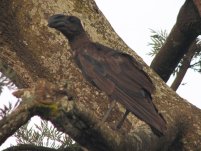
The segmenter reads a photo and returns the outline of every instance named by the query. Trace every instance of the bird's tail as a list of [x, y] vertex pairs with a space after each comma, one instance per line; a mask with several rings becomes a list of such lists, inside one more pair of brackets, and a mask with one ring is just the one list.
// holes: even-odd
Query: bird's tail
[[163, 116], [161, 115], [163, 114], [158, 113], [158, 111], [154, 104], [153, 104], [157, 114], [157, 116], [155, 115], [154, 121], [150, 123], [147, 124], [149, 124], [151, 128], [154, 133], [155, 134], [159, 137], [163, 136], [164, 135], [166, 130], [167, 130], [166, 123], [167, 123]]

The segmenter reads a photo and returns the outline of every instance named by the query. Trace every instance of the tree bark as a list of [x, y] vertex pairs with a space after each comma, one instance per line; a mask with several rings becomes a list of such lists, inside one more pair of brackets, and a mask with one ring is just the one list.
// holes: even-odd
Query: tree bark
[[196, 47], [197, 43], [196, 45], [197, 40], [195, 40], [192, 44], [191, 46], [185, 55], [184, 54], [183, 60], [181, 64], [181, 67], [180, 67], [175, 79], [172, 84], [171, 87], [174, 91], [176, 91], [181, 83], [187, 71], [190, 66], [191, 61], [196, 51]]
[[[201, 127], [201, 111], [181, 98], [173, 91], [141, 60], [117, 35], [95, 4], [93, 0], [79, 1], [81, 0], [60, 0], [56, 1], [42, 0], [0, 0], [0, 59], [16, 72], [16, 77], [20, 79], [14, 83], [24, 88], [29, 87], [31, 88], [16, 92], [15, 95], [22, 98], [22, 102], [18, 108], [7, 117], [0, 122], [0, 133], [5, 130], [4, 135], [7, 137], [13, 134], [9, 129], [14, 128], [16, 132], [19, 124], [23, 125], [30, 116], [26, 116], [23, 122], [19, 120], [22, 115], [20, 114], [13, 116], [21, 107], [31, 104], [25, 111], [25, 115], [31, 116], [38, 115], [45, 119], [49, 120], [61, 131], [66, 133], [81, 145], [90, 150], [97, 151], [123, 151], [121, 150], [130, 151], [134, 150], [139, 151], [143, 151], [147, 150], [152, 151], [161, 150], [166, 151], [171, 150], [201, 150]], [[144, 69], [150, 76], [156, 88], [156, 92], [152, 96], [154, 102], [167, 121], [167, 131], [164, 137], [159, 138], [153, 134], [150, 128], [143, 122], [134, 117], [131, 113], [120, 130], [114, 130], [115, 123], [123, 116], [125, 109], [120, 104], [116, 105], [109, 118], [102, 126], [98, 127], [97, 124], [103, 117], [109, 105], [108, 97], [85, 81], [72, 59], [72, 53], [65, 38], [62, 35], [47, 27], [47, 21], [48, 17], [57, 13], [71, 14], [80, 18], [92, 40], [109, 46], [113, 48], [123, 50], [136, 58], [139, 62], [143, 64]], [[68, 101], [62, 93], [62, 97], [53, 91], [60, 90], [59, 87], [67, 84], [67, 92], [73, 93], [73, 101]], [[42, 77], [46, 82], [36, 83]], [[45, 84], [47, 81], [53, 86], [59, 86], [55, 88]], [[15, 125], [4, 123], [11, 122], [14, 118]]]
[[82, 149], [77, 147], [78, 148], [74, 148], [72, 147], [73, 148], [68, 147], [63, 149], [57, 149], [46, 147], [33, 145], [31, 144], [25, 145], [27, 144], [21, 144], [17, 146], [12, 146], [2, 151], [28, 151], [26, 150], [31, 151], [83, 151]]
[[180, 10], [179, 15], [178, 13], [177, 21], [169, 35], [165, 43], [162, 47], [158, 54], [156, 55], [151, 64], [151, 67], [166, 83], [180, 61], [189, 48], [192, 43], [201, 32], [201, 18], [197, 9], [192, 0], [186, 0], [186, 1]]

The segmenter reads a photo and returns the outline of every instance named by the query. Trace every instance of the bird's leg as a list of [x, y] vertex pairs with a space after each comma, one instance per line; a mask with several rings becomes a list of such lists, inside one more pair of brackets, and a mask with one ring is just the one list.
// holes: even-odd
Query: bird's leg
[[105, 114], [102, 120], [100, 120], [102, 121], [98, 123], [98, 127], [102, 125], [106, 120], [108, 117], [110, 113], [114, 107], [116, 103], [116, 100], [113, 100], [110, 104], [110, 106], [106, 113]]
[[123, 124], [124, 121], [129, 113], [129, 112], [126, 108], [126, 110], [121, 120], [117, 123], [116, 128], [116, 129], [120, 129]]

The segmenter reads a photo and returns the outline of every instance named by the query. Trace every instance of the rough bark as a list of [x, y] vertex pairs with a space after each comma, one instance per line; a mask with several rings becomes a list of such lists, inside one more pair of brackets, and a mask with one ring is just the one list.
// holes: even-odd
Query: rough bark
[[177, 90], [183, 79], [187, 71], [190, 66], [191, 61], [196, 51], [197, 43], [196, 45], [197, 40], [195, 40], [192, 44], [190, 48], [189, 48], [187, 52], [184, 56], [180, 67], [175, 79], [174, 80], [171, 86], [171, 88], [175, 91]]
[[201, 32], [201, 18], [197, 9], [192, 0], [186, 0], [186, 1], [180, 10], [179, 15], [178, 13], [177, 21], [169, 35], [165, 43], [162, 47], [158, 54], [156, 55], [151, 64], [151, 67], [166, 83], [180, 61], [189, 48], [192, 43]]
[[16, 146], [12, 146], [8, 148], [7, 148], [4, 150], [2, 151], [87, 151], [85, 150], [80, 147], [74, 146], [72, 144], [72, 146], [61, 149], [59, 148], [57, 149], [48, 147], [38, 146], [31, 144], [19, 144]]
[[[80, 144], [90, 150], [97, 151], [111, 150], [120, 151], [124, 150], [129, 151], [134, 150], [138, 151], [175, 150], [201, 150], [201, 127], [201, 111], [181, 98], [164, 83], [132, 50], [128, 48], [122, 40], [118, 37], [102, 14], [98, 9], [93, 0], [79, 1], [81, 0], [60, 0], [56, 1], [42, 0], [0, 0], [0, 54], [0, 59], [16, 72], [16, 76], [20, 79], [14, 82], [22, 87], [31, 87], [14, 95], [24, 99], [18, 109], [30, 103], [35, 104], [26, 110], [27, 115], [38, 115], [45, 119], [50, 120], [57, 128], [70, 136]], [[124, 108], [118, 103], [109, 118], [101, 127], [97, 127], [97, 123], [102, 119], [105, 112], [108, 109], [109, 101], [106, 95], [93, 87], [84, 80], [80, 72], [73, 63], [71, 51], [66, 40], [62, 35], [47, 27], [47, 18], [56, 13], [62, 13], [75, 15], [83, 21], [84, 26], [92, 40], [126, 52], [134, 56], [137, 60], [143, 64], [145, 70], [150, 76], [156, 88], [156, 92], [153, 96], [153, 100], [159, 110], [164, 116], [167, 121], [168, 130], [165, 136], [160, 138], [156, 137], [145, 123], [137, 119], [134, 115], [130, 114], [120, 130], [114, 130], [113, 128], [116, 123], [124, 113]], [[57, 97], [57, 93], [53, 93], [49, 87], [35, 89], [35, 83], [40, 77], [54, 85], [67, 85], [68, 89], [74, 96], [74, 101], [69, 101], [63, 97]], [[7, 118], [1, 121], [0, 128], [0, 134], [3, 128], [8, 130], [3, 135], [8, 136], [12, 135], [15, 131], [9, 132], [13, 125], [4, 123], [11, 120]], [[19, 124], [23, 125], [28, 118], [24, 122], [17, 120], [15, 125]], [[16, 110], [9, 115], [15, 119], [14, 115]]]

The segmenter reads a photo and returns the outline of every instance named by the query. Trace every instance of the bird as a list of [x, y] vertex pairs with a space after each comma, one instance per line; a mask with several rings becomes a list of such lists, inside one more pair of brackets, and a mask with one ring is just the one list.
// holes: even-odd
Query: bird
[[[144, 70], [143, 72], [143, 67], [135, 58], [128, 54], [127, 54], [120, 50], [115, 50], [111, 48], [96, 42], [91, 41], [82, 24], [80, 19], [75, 16], [61, 14], [57, 14], [49, 17], [48, 22], [48, 26], [57, 30], [61, 32], [68, 40], [70, 46], [73, 52], [74, 61], [78, 67], [81, 71], [85, 79], [94, 86], [105, 93], [114, 102], [118, 102], [125, 107], [126, 111], [123, 117], [117, 125], [118, 128], [120, 128], [124, 120], [130, 112], [143, 121], [149, 125], [152, 130], [154, 134], [160, 137], [165, 135], [166, 127], [166, 121], [164, 117], [158, 111], [152, 100], [152, 94], [155, 90], [155, 87], [152, 81], [148, 75]], [[112, 109], [115, 103], [111, 103], [109, 110], [104, 118], [105, 121], [108, 115]]]

